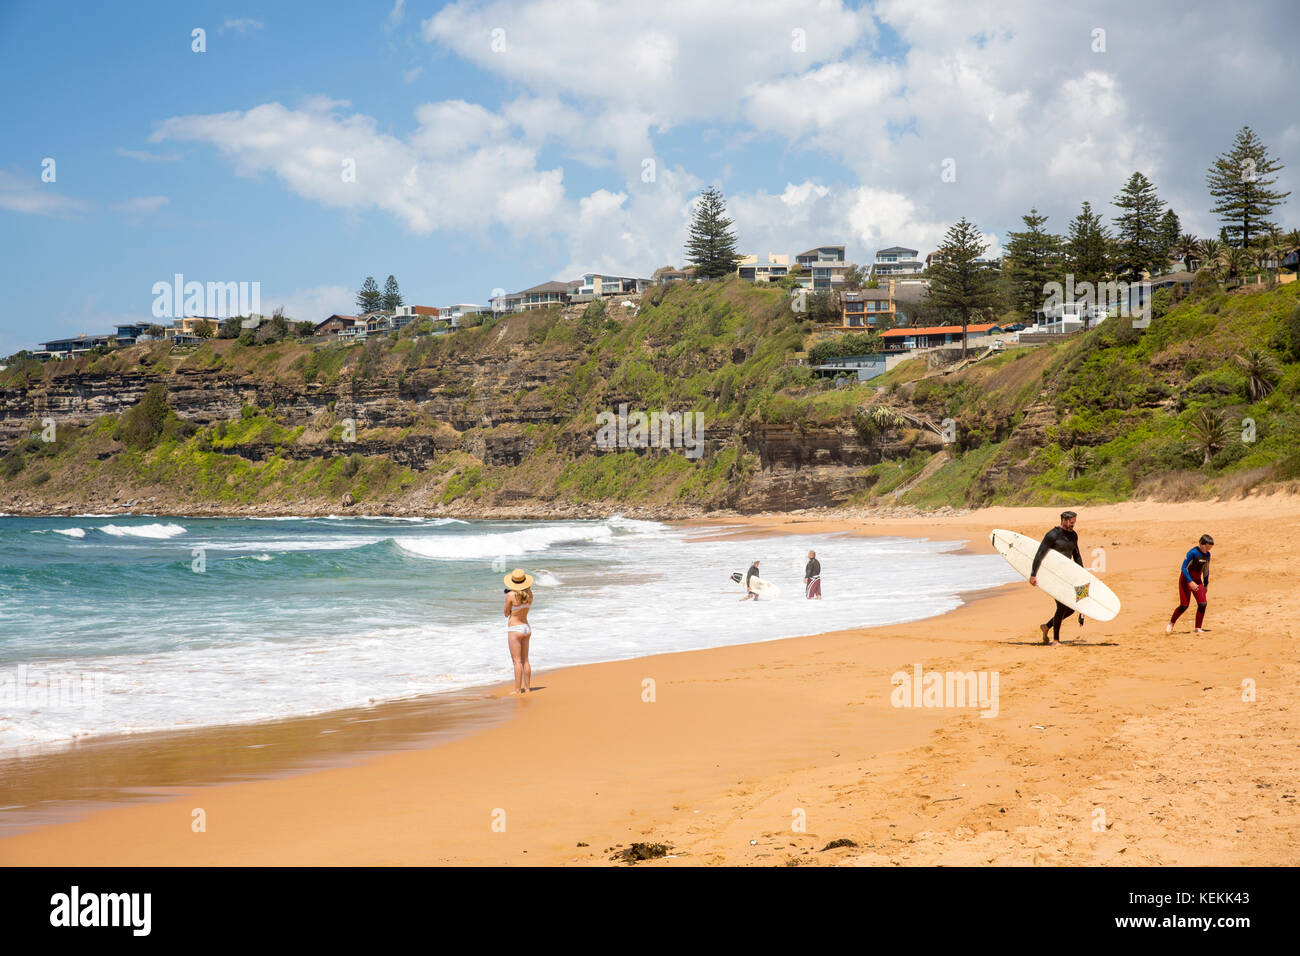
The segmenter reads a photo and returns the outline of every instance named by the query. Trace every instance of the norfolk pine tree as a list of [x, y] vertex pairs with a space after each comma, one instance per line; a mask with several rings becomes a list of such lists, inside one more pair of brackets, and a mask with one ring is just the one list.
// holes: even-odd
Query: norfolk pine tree
[[1291, 194], [1270, 189], [1277, 181], [1276, 173], [1284, 168], [1281, 162], [1270, 157], [1266, 147], [1248, 125], [1238, 132], [1232, 147], [1217, 158], [1207, 172], [1207, 184], [1216, 204], [1211, 211], [1220, 217], [1227, 241], [1240, 249], [1249, 246], [1253, 237], [1267, 231], [1272, 210]]
[[362, 315], [377, 311], [381, 308], [383, 295], [380, 291], [373, 277], [367, 277], [356, 297], [357, 307]]
[[1029, 213], [1022, 217], [1027, 229], [1022, 232], [1010, 232], [1004, 255], [1004, 268], [1010, 285], [1012, 301], [1015, 309], [1027, 324], [1032, 324], [1035, 314], [1044, 301], [1046, 283], [1062, 281], [1062, 238], [1047, 232], [1042, 228], [1048, 217], [1038, 214], [1035, 208]]
[[381, 300], [381, 307], [383, 311], [392, 313], [405, 303], [394, 275], [390, 275], [386, 281]]
[[1085, 282], [1096, 284], [1106, 281], [1113, 272], [1111, 257], [1113, 244], [1109, 231], [1100, 216], [1093, 211], [1089, 202], [1084, 201], [1079, 214], [1071, 221], [1066, 239], [1063, 245], [1069, 269], [1073, 273], [1076, 285]]
[[720, 191], [711, 186], [700, 195], [690, 227], [685, 251], [687, 261], [695, 266], [695, 277], [700, 278], [722, 278], [734, 272], [739, 258], [736, 252], [736, 237], [731, 228], [733, 221], [727, 217], [725, 201]]
[[1121, 191], [1112, 201], [1122, 212], [1116, 217], [1117, 273], [1130, 282], [1141, 281], [1145, 272], [1155, 273], [1167, 260], [1161, 221], [1165, 204], [1157, 195], [1154, 185], [1141, 172], [1134, 172]]
[[937, 261], [930, 266], [927, 300], [940, 310], [959, 315], [962, 328], [962, 358], [967, 354], [967, 328], [972, 314], [995, 306], [997, 301], [996, 274], [991, 268], [976, 261], [988, 248], [976, 226], [964, 217], [949, 229], [938, 251]]

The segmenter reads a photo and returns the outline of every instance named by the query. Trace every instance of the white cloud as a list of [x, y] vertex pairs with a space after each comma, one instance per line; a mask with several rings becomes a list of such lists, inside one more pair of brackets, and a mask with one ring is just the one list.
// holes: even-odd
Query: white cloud
[[569, 256], [561, 278], [575, 278], [589, 269], [648, 276], [659, 266], [681, 263], [692, 203], [701, 185], [698, 179], [679, 168], [660, 165], [653, 182], [644, 183], [638, 178], [621, 191], [598, 190], [579, 200], [576, 214], [567, 226], [566, 245]]
[[335, 99], [325, 95], [308, 95], [301, 100], [303, 109], [310, 112], [329, 113], [348, 108], [352, 105], [349, 100]]
[[355, 291], [339, 285], [319, 285], [311, 288], [298, 290], [285, 294], [262, 294], [261, 301], [264, 314], [272, 314], [277, 307], [282, 307], [287, 318], [291, 320], [320, 322], [332, 314], [355, 314]]
[[[680, 260], [689, 205], [701, 182], [782, 171], [769, 185], [727, 192], [745, 252], [792, 252], [826, 242], [845, 242], [860, 261], [885, 244], [933, 248], [953, 221], [967, 215], [993, 243], [1035, 205], [1059, 233], [1085, 198], [1109, 219], [1109, 202], [1135, 168], [1149, 175], [1191, 232], [1212, 233], [1203, 170], [1246, 121], [1279, 150], [1296, 150], [1300, 129], [1276, 104], [1297, 68], [1275, 26], [1286, 7], [1274, 0], [1225, 20], [1210, 10], [1167, 3], [1157, 35], [1120, 0], [1098, 0], [1086, 10], [1050, 7], [1024, 0], [953, 2], [880, 0], [869, 9], [849, 9], [839, 0], [797, 0], [726, 5], [670, 0], [647, 6], [579, 0], [460, 0], [420, 23], [423, 39], [464, 59], [513, 92], [500, 104], [450, 100], [420, 106], [412, 133], [397, 137], [343, 102], [318, 97], [296, 111], [271, 103], [244, 112], [172, 118], [161, 125], [153, 140], [200, 140], [214, 145], [245, 175], [273, 174], [298, 194], [339, 209], [382, 209], [415, 234], [503, 225], [516, 234], [561, 243], [570, 272], [599, 268], [639, 271]], [[563, 165], [550, 156], [577, 160], [601, 172], [584, 195], [566, 193]], [[1300, 191], [1300, 164], [1290, 162], [1280, 187]], [[834, 162], [813, 175], [801, 168], [805, 155]], [[340, 181], [343, 159], [356, 159], [357, 183]], [[655, 181], [641, 182], [645, 159], [655, 160]], [[1094, 52], [1098, 28], [1106, 30], [1106, 51]]]
[[392, 30], [399, 26], [405, 19], [405, 0], [396, 0], [394, 5], [387, 18], [385, 26], [387, 30]]
[[326, 111], [317, 107], [295, 111], [275, 102], [241, 112], [174, 117], [163, 122], [150, 139], [155, 142], [178, 140], [207, 142], [232, 161], [238, 174], [251, 177], [271, 172], [294, 193], [332, 207], [358, 211], [374, 207], [394, 215], [410, 231], [424, 236], [438, 229], [484, 230], [495, 222], [520, 235], [548, 233], [566, 216], [561, 169], [537, 169], [536, 149], [511, 137], [505, 120], [482, 107], [457, 100], [424, 105], [415, 111], [420, 127], [406, 140], [379, 131], [372, 117]]
[[864, 151], [873, 154], [888, 143], [887, 122], [904, 118], [901, 101], [897, 98], [902, 91], [903, 77], [896, 65], [864, 60], [860, 62], [837, 62], [800, 74], [753, 85], [746, 90], [745, 114], [751, 124], [761, 130], [773, 131], [792, 141], [803, 137], [829, 134], [840, 142], [851, 141]]
[[264, 28], [264, 24], [260, 21], [250, 18], [227, 18], [218, 32], [223, 33], [230, 30], [245, 34], [251, 31], [260, 30]]
[[860, 264], [869, 262], [877, 249], [900, 243], [923, 248], [922, 254], [938, 242], [947, 226], [924, 215], [909, 198], [900, 193], [864, 186], [855, 187], [829, 186], [809, 181], [788, 184], [781, 193], [736, 194], [729, 198], [729, 206], [741, 244], [741, 251], [765, 257], [769, 252], [793, 255], [821, 244], [845, 244], [847, 258]]
[[44, 183], [36, 177], [31, 178], [0, 170], [0, 209], [28, 214], [55, 217], [65, 217], [74, 216], [88, 211], [91, 206], [88, 202], [66, 196], [58, 192], [55, 183]]
[[145, 215], [158, 211], [169, 203], [169, 197], [161, 195], [136, 197], [114, 204], [110, 208], [114, 211], [123, 213], [132, 218], [137, 219]]
[[[664, 0], [651, 4], [612, 4], [586, 0], [539, 0], [533, 3], [464, 1], [447, 6], [420, 24], [424, 38], [491, 72], [498, 73], [542, 95], [559, 95], [638, 108], [662, 121], [681, 122], [733, 113], [746, 86], [836, 59], [874, 30], [869, 13], [847, 9], [837, 0], [792, 0], [741, 5], [701, 3], [696, 0]], [[807, 51], [796, 52], [793, 31], [804, 30]]]
[[418, 65], [409, 69], [402, 71], [402, 78], [404, 83], [409, 85], [419, 78], [423, 72], [423, 66]]
[[119, 147], [114, 151], [118, 155], [141, 162], [150, 163], [165, 163], [178, 161], [182, 158], [180, 154], [172, 153], [161, 154]]

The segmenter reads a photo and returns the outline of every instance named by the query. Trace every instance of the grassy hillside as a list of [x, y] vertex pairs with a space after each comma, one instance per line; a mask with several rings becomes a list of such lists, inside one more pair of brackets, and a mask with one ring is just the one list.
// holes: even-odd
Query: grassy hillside
[[[937, 506], [993, 503], [1102, 502], [1146, 495], [1166, 497], [1239, 493], [1258, 485], [1300, 478], [1300, 307], [1300, 282], [1250, 294], [1224, 294], [1182, 303], [1139, 332], [1121, 318], [1058, 345], [1009, 350], [956, 373], [936, 374], [917, 358], [867, 385], [837, 387], [793, 362], [812, 332], [779, 291], [733, 282], [656, 288], [633, 310], [614, 303], [517, 315], [445, 336], [402, 335], [352, 344], [293, 341], [250, 347], [229, 339], [180, 350], [159, 343], [48, 365], [19, 361], [0, 374], [0, 387], [33, 393], [71, 377], [145, 375], [178, 392], [198, 379], [275, 387], [286, 408], [245, 406], [238, 417], [199, 426], [165, 407], [104, 416], [88, 426], [61, 425], [57, 443], [21, 439], [0, 461], [0, 492], [32, 500], [88, 501], [153, 495], [169, 501], [213, 506], [351, 500], [377, 507], [490, 506], [514, 500], [717, 507], [740, 486], [769, 480], [748, 437], [757, 426], [782, 426], [788, 435], [840, 435], [846, 447], [874, 446], [886, 459], [870, 466], [842, 466], [857, 502]], [[698, 461], [671, 453], [591, 453], [598, 414], [622, 402], [643, 410], [699, 411], [718, 446]], [[360, 429], [357, 451], [339, 453], [342, 415], [320, 397], [360, 394], [395, 408], [392, 427]], [[957, 440], [935, 456], [936, 438], [909, 423], [875, 427], [866, 413], [878, 404], [950, 426]], [[1262, 349], [1277, 368], [1268, 394], [1252, 396], [1238, 357]], [[1192, 435], [1206, 410], [1223, 417], [1229, 434], [1208, 460]], [[436, 455], [416, 470], [382, 452], [422, 437], [436, 444]], [[480, 449], [492, 441], [517, 441], [524, 450], [518, 465], [491, 464]], [[292, 415], [293, 397], [311, 392], [319, 413]]]
[[[1102, 502], [1145, 496], [1180, 498], [1242, 492], [1263, 483], [1300, 479], [1300, 413], [1295, 405], [1300, 384], [1299, 284], [1292, 283], [1264, 293], [1217, 294], [1200, 301], [1185, 301], [1139, 332], [1125, 319], [1112, 320], [1065, 345], [1003, 359], [967, 374], [915, 383], [911, 395], [916, 405], [949, 414], [972, 433], [950, 465], [901, 499], [923, 505], [960, 500], [970, 503]], [[1055, 422], [1044, 429], [1042, 440], [1028, 450], [997, 434], [999, 422], [1017, 423], [1035, 400], [1049, 406]], [[1249, 395], [1247, 376], [1236, 359], [1254, 349], [1262, 350], [1277, 366], [1271, 393], [1255, 400]], [[1207, 464], [1194, 436], [1194, 421], [1206, 411], [1221, 416], [1228, 434]], [[1010, 464], [1009, 476], [991, 487], [976, 480]], [[1071, 478], [1070, 451], [1082, 448], [1082, 468]], [[1020, 366], [1038, 376], [1015, 375]]]

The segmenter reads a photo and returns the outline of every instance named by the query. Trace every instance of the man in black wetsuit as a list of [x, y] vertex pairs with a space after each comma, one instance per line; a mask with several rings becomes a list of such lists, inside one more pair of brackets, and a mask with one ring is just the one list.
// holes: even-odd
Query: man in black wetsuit
[[[1029, 583], [1037, 588], [1037, 573], [1044, 558], [1049, 550], [1054, 550], [1071, 558], [1079, 565], [1083, 565], [1078, 545], [1078, 537], [1073, 529], [1077, 516], [1073, 511], [1065, 511], [1060, 514], [1060, 525], [1050, 530], [1043, 538], [1032, 565]], [[1055, 613], [1050, 621], [1041, 625], [1042, 644], [1060, 645], [1060, 624], [1073, 613], [1073, 609], [1057, 600]]]

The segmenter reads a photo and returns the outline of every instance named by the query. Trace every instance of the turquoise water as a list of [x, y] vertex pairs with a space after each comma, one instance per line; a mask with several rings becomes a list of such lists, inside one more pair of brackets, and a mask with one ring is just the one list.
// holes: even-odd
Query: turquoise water
[[[504, 632], [502, 576], [518, 565], [536, 575], [532, 652], [535, 667], [544, 668], [918, 619], [956, 607], [959, 593], [1017, 579], [1000, 557], [951, 554], [961, 543], [888, 538], [774, 536], [740, 541], [711, 529], [681, 529], [646, 521], [463, 522], [452, 519], [337, 518], [215, 519], [89, 515], [69, 518], [0, 518], [0, 754], [84, 737], [272, 719], [433, 693], [510, 679]], [[775, 601], [738, 604], [739, 590], [726, 576], [761, 557], [764, 576], [784, 590]], [[810, 547], [823, 561], [825, 601], [802, 601], [801, 567]]]

